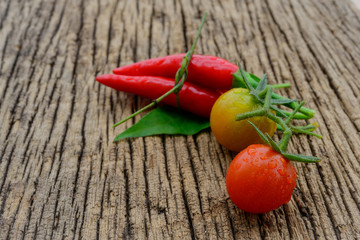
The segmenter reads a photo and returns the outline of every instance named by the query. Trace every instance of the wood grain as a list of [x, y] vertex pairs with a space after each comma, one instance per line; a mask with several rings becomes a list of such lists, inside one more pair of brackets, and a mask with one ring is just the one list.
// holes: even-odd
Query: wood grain
[[[350, 1], [322, 0], [211, 1], [199, 0], [146, 0], [142, 1], [106, 0], [42, 0], [24, 1], [1, 0], [0, 5], [0, 157], [0, 239], [267, 239], [360, 239], [360, 109], [360, 12]], [[270, 213], [259, 215], [248, 214], [236, 208], [227, 195], [225, 183], [226, 171], [234, 155], [219, 145], [209, 129], [195, 136], [158, 136], [124, 140], [117, 144], [111, 143], [115, 136], [139, 120], [140, 116], [113, 130], [112, 124], [147, 104], [149, 100], [101, 86], [93, 79], [97, 75], [110, 72], [113, 68], [146, 59], [187, 51], [191, 45], [204, 11], [210, 11], [196, 50], [200, 54], [216, 55], [241, 64], [249, 71], [259, 75], [267, 72], [271, 83], [289, 82], [293, 85], [289, 90], [281, 90], [282, 95], [306, 100], [308, 106], [318, 111], [313, 121], [318, 121], [323, 139], [301, 136], [293, 137], [289, 148], [293, 152], [319, 156], [323, 161], [319, 164], [295, 164], [298, 174], [297, 186], [289, 203]]]

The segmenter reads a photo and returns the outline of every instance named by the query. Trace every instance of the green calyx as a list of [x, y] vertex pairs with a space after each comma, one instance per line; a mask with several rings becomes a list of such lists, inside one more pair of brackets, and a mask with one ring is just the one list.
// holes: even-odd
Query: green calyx
[[[233, 74], [233, 88], [235, 87], [242, 88], [246, 88], [250, 90], [255, 88], [257, 91], [257, 95], [261, 98], [265, 97], [266, 92], [265, 88], [267, 79], [266, 73], [262, 79], [261, 79], [254, 75], [243, 70], [240, 67], [239, 70]], [[283, 105], [289, 108], [294, 109], [298, 106], [298, 102], [295, 100], [288, 99], [282, 96], [272, 92], [271, 96], [273, 105]], [[301, 107], [299, 111], [295, 114], [294, 119], [310, 119], [317, 113], [313, 110], [305, 107]], [[272, 85], [273, 89], [280, 88], [290, 87], [290, 84], [286, 83]], [[288, 116], [292, 113], [284, 110], [279, 110], [281, 111], [280, 115], [284, 115]], [[246, 77], [246, 82], [245, 80]]]
[[[305, 101], [299, 102], [297, 100], [287, 99], [282, 97], [280, 98], [274, 98], [273, 86], [267, 84], [267, 78], [266, 74], [257, 84], [255, 89], [249, 81], [244, 70], [239, 66], [242, 81], [244, 85], [256, 99], [259, 102], [263, 105], [262, 109], [257, 110], [237, 115], [235, 120], [238, 121], [258, 116], [264, 116], [277, 123], [279, 129], [283, 131], [283, 138], [277, 143], [266, 133], [261, 132], [253, 123], [249, 122], [254, 128], [265, 143], [266, 143], [289, 160], [308, 163], [316, 163], [320, 161], [320, 159], [316, 157], [290, 153], [287, 152], [288, 143], [293, 133], [299, 133], [316, 136], [316, 137], [321, 138], [322, 136], [313, 132], [318, 127], [314, 124], [303, 126], [294, 126], [290, 124], [292, 120], [300, 116], [300, 119], [306, 119], [311, 118], [315, 113], [314, 111], [303, 107]], [[294, 109], [292, 112], [285, 111], [277, 107], [279, 105], [283, 105]], [[283, 86], [288, 87], [288, 85], [281, 85]], [[303, 117], [307, 115], [307, 118]]]

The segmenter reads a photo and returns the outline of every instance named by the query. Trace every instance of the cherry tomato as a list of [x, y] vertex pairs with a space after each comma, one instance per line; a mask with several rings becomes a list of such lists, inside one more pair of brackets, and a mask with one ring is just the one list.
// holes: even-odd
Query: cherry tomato
[[262, 104], [257, 101], [254, 96], [249, 94], [249, 90], [241, 88], [234, 88], [221, 95], [215, 103], [212, 108], [210, 116], [210, 125], [213, 133], [219, 143], [228, 149], [234, 151], [239, 152], [251, 144], [260, 143], [264, 143], [255, 130], [248, 122], [249, 120], [258, 127], [262, 132], [267, 133], [271, 136], [275, 133], [277, 127], [276, 123], [265, 117], [255, 117], [239, 121], [235, 121], [236, 115], [246, 112], [256, 110], [262, 108]]
[[226, 181], [227, 190], [230, 198], [237, 207], [247, 212], [254, 213], [263, 213], [271, 211], [290, 201], [293, 190], [296, 185], [296, 170], [292, 164], [280, 154], [275, 151], [268, 146], [260, 144], [255, 144], [249, 146], [238, 154], [231, 163], [227, 172]]

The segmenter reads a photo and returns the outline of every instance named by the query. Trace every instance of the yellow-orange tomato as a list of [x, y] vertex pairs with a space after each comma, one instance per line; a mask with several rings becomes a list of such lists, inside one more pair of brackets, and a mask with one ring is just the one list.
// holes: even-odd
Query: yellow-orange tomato
[[249, 145], [263, 142], [256, 131], [248, 122], [249, 120], [260, 129], [264, 133], [268, 133], [271, 137], [275, 132], [277, 127], [275, 122], [265, 117], [255, 117], [239, 121], [235, 121], [236, 115], [247, 112], [256, 110], [262, 108], [262, 104], [257, 101], [254, 96], [250, 95], [248, 89], [238, 88], [234, 88], [221, 95], [215, 103], [212, 109], [210, 117], [210, 124], [212, 131], [219, 143], [228, 149], [234, 151], [239, 152], [244, 149]]

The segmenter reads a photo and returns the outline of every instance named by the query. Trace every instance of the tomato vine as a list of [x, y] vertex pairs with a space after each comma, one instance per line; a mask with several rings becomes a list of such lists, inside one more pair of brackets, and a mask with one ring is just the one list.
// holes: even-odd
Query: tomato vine
[[[316, 125], [312, 124], [304, 126], [294, 126], [290, 124], [297, 112], [302, 108], [305, 103], [303, 100], [300, 104], [297, 100], [275, 100], [271, 98], [274, 87], [267, 84], [267, 80], [266, 76], [262, 78], [256, 89], [251, 86], [241, 66], [239, 68], [246, 86], [249, 90], [251, 95], [253, 95], [259, 102], [263, 104], [263, 108], [257, 110], [244, 113], [237, 115], [235, 120], [238, 121], [254, 117], [265, 116], [279, 125], [283, 132], [283, 136], [279, 142], [277, 143], [266, 133], [261, 132], [253, 123], [249, 122], [255, 129], [264, 142], [271, 146], [274, 150], [282, 155], [289, 160], [310, 163], [315, 163], [321, 161], [318, 157], [289, 153], [287, 151], [289, 141], [293, 133], [301, 133], [315, 136], [322, 139], [322, 136], [313, 132], [316, 128]], [[296, 107], [290, 114], [285, 114], [284, 111], [274, 105], [285, 105], [293, 102], [297, 102]], [[274, 115], [270, 110], [277, 112]]]

